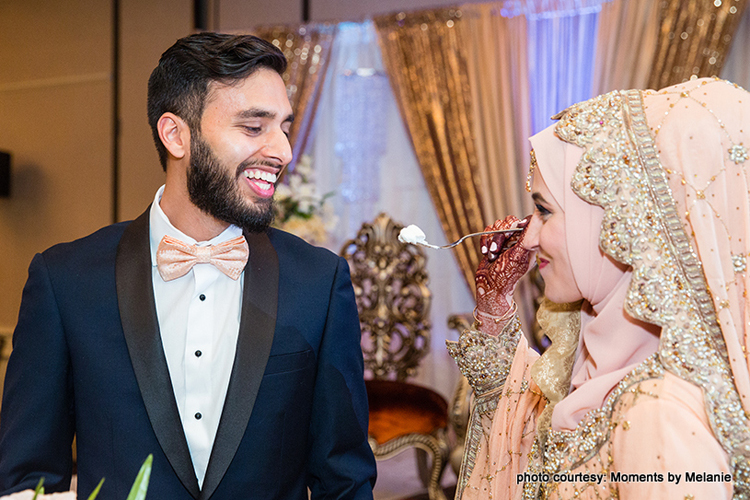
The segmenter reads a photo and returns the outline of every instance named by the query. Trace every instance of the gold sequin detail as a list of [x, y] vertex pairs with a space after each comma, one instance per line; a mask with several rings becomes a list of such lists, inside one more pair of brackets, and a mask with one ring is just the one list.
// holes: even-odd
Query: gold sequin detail
[[728, 151], [729, 155], [729, 159], [733, 162], [737, 164], [743, 163], [750, 158], [748, 154], [748, 149], [741, 144], [734, 144]]
[[733, 254], [732, 259], [734, 271], [736, 273], [741, 273], [746, 271], [747, 267], [747, 256], [743, 254], [739, 254], [737, 255]]
[[537, 162], [534, 150], [532, 148], [530, 151], [530, 165], [526, 181], [526, 191], [530, 193], [532, 188], [533, 173], [537, 166]]

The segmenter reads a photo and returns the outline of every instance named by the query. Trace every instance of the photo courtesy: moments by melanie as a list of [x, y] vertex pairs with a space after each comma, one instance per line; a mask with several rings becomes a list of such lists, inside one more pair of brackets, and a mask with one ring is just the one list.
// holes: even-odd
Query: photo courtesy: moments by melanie
[[666, 482], [676, 484], [683, 482], [690, 483], [697, 483], [722, 482], [727, 483], [732, 481], [732, 475], [728, 473], [714, 473], [687, 471], [680, 473], [669, 472], [665, 474], [661, 472], [643, 473], [627, 473], [611, 471], [607, 474], [601, 473], [586, 473], [582, 472], [570, 473], [556, 473], [552, 474], [542, 473], [531, 473], [527, 472], [516, 474], [516, 484], [529, 482], [544, 483], [588, 483], [600, 485], [604, 482], [615, 483], [645, 483], [649, 482], [658, 483]]

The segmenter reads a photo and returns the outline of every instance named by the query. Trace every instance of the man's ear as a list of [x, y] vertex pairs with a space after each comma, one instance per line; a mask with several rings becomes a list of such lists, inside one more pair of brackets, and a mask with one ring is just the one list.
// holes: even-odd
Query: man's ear
[[159, 119], [157, 123], [157, 129], [160, 139], [169, 153], [174, 157], [181, 160], [190, 151], [190, 131], [186, 122], [176, 115], [170, 112], [165, 112]]

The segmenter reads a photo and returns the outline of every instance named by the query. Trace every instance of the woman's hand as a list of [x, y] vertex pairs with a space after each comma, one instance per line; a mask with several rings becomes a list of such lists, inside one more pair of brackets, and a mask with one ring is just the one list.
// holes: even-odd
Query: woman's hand
[[533, 252], [523, 247], [522, 243], [530, 217], [520, 220], [514, 216], [509, 216], [502, 220], [498, 220], [492, 225], [487, 227], [485, 231], [516, 228], [520, 227], [524, 228], [524, 232], [502, 233], [481, 236], [480, 245], [483, 256], [475, 275], [477, 295], [477, 311], [480, 321], [489, 317], [501, 318], [509, 312], [513, 303], [513, 294], [519, 280], [524, 276], [531, 266]]

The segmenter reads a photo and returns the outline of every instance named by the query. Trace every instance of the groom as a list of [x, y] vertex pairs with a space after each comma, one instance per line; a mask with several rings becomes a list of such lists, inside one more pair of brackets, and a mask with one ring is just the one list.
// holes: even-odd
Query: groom
[[202, 33], [183, 38], [164, 53], [148, 84], [148, 116], [166, 180], [150, 207], [135, 221], [111, 225], [81, 240], [55, 246], [33, 258], [24, 292], [5, 382], [0, 423], [0, 495], [33, 487], [43, 476], [46, 491], [68, 490], [72, 472], [71, 442], [77, 436], [78, 498], [86, 498], [102, 477], [106, 478], [99, 498], [124, 499], [145, 456], [154, 455], [148, 498], [169, 500], [262, 498], [297, 499], [316, 498], [371, 498], [376, 466], [367, 441], [368, 415], [357, 312], [346, 261], [269, 226], [273, 218], [272, 198], [278, 176], [292, 158], [288, 136], [293, 117], [281, 75], [287, 66], [283, 54], [272, 45], [255, 37]]

